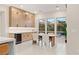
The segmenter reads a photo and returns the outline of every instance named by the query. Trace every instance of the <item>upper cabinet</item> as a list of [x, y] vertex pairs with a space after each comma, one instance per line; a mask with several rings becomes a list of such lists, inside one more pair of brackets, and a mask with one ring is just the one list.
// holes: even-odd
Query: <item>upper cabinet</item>
[[18, 8], [12, 6], [10, 7], [9, 8], [9, 26], [12, 27], [35, 27], [35, 14], [32, 13]]

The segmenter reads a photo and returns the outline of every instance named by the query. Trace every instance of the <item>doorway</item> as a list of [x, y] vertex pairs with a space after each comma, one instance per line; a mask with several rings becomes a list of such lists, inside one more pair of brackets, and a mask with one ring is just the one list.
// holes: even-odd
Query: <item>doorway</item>
[[62, 37], [62, 40], [64, 38], [65, 39], [64, 42], [67, 43], [67, 32], [66, 27], [67, 29], [66, 17], [58, 17], [57, 19], [56, 17], [57, 27], [57, 35], [58, 37]]

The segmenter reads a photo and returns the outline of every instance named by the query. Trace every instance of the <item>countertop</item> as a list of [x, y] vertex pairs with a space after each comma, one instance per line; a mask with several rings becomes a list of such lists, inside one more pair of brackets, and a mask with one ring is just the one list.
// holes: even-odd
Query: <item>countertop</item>
[[4, 43], [9, 42], [15, 41], [15, 39], [13, 38], [1, 37], [0, 38], [0, 44]]
[[57, 36], [55, 34], [51, 33], [46, 34], [42, 33], [39, 33], [39, 35], [43, 36], [41, 35], [53, 36]]
[[37, 29], [36, 28], [28, 27], [9, 27], [9, 33], [19, 33], [32, 32], [37, 32]]

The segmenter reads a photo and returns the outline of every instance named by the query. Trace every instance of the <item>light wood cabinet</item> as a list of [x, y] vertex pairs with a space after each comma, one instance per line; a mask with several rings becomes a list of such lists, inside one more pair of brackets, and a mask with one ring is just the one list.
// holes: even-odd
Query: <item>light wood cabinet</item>
[[14, 38], [14, 34], [13, 33], [9, 33], [8, 37], [10, 38]]
[[7, 55], [9, 52], [9, 47], [8, 43], [3, 43], [5, 44], [0, 44], [0, 55]]
[[[22, 42], [32, 40], [33, 39], [33, 35], [32, 34], [34, 33], [22, 33], [21, 36]], [[9, 38], [15, 38], [14, 34], [13, 33], [9, 33]]]
[[11, 6], [9, 9], [9, 26], [12, 27], [35, 27], [35, 14], [29, 12], [15, 7]]
[[32, 33], [23, 33], [22, 36], [22, 41], [28, 41], [33, 39]]
[[29, 27], [35, 27], [35, 15], [29, 13], [27, 16], [27, 17], [25, 21], [26, 26]]

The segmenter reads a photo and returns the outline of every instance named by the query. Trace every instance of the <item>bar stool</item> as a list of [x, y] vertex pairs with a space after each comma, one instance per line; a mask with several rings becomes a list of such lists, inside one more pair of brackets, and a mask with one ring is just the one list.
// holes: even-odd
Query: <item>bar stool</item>
[[33, 35], [33, 42], [31, 43], [36, 44], [38, 43], [38, 36], [37, 32], [34, 32]]
[[53, 47], [55, 44], [55, 36], [49, 36], [49, 43], [50, 47]]
[[43, 38], [40, 34], [38, 37], [38, 45], [42, 47], [43, 45], [43, 41], [42, 43]]

